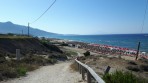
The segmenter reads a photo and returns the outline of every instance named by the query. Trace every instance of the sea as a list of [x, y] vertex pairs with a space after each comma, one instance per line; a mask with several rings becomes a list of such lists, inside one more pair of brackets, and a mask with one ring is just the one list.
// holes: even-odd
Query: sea
[[127, 48], [135, 50], [137, 50], [138, 44], [140, 41], [140, 50], [141, 52], [145, 52], [148, 53], [148, 34], [111, 34], [109, 35], [66, 35], [50, 36], [47, 37], [51, 38], [55, 38], [68, 40], [77, 41], [89, 43], [91, 43], [105, 45], [115, 46], [120, 47]]

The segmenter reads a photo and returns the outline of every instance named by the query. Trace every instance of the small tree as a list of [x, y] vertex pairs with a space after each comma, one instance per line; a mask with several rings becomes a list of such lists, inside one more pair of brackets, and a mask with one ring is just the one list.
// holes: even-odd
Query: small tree
[[6, 35], [13, 36], [16, 34], [10, 33], [9, 33]]
[[87, 50], [84, 54], [85, 57], [90, 56], [90, 52], [88, 51]]

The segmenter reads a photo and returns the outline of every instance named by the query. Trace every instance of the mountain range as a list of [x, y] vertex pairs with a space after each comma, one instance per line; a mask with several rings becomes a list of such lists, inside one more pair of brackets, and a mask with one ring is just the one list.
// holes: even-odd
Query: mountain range
[[[11, 23], [13, 22], [7, 21], [9, 22], [0, 22], [0, 33], [3, 34], [11, 33], [20, 34], [28, 34], [28, 27], [26, 26], [15, 24]], [[33, 28], [30, 27], [29, 30], [31, 35], [36, 36], [43, 36], [47, 37], [48, 36], [52, 36], [61, 35], [59, 34], [53, 33], [45, 31], [39, 29]]]

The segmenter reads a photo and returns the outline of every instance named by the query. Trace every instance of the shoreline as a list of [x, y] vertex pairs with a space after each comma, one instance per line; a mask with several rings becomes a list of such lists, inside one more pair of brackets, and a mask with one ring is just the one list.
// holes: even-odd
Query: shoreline
[[[51, 38], [46, 38], [50, 40], [50, 41], [54, 41], [55, 42], [68, 44], [69, 47], [73, 47], [82, 49], [93, 52], [98, 54], [111, 55], [116, 55], [114, 56], [118, 55], [125, 56], [136, 57], [137, 50], [133, 49], [125, 48], [117, 46], [106, 45], [98, 44], [83, 42], [72, 40], [65, 39]], [[148, 59], [148, 53], [146, 52], [140, 52], [139, 50], [139, 56], [138, 54], [139, 58], [143, 58]]]
[[140, 34], [126, 34], [128, 35], [122, 34], [117, 34], [115, 35], [109, 34], [107, 35], [75, 35], [77, 36], [69, 35], [60, 36], [48, 37], [47, 35], [47, 38], [55, 38], [63, 40], [78, 41], [78, 42], [91, 43], [103, 45], [108, 45], [118, 47], [133, 49], [136, 49], [137, 51], [138, 46], [138, 42], [141, 42], [140, 49], [141, 52], [145, 52], [148, 53], [147, 40], [148, 42], [147, 36]]

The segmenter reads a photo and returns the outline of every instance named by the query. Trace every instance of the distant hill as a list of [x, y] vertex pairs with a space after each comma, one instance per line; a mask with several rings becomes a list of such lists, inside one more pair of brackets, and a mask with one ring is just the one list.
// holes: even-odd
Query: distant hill
[[[2, 22], [4, 23], [0, 22], [0, 33], [4, 34], [9, 33], [22, 34], [22, 30], [23, 30], [23, 34], [27, 34], [28, 32], [28, 28], [29, 27], [25, 26], [14, 24], [11, 22]], [[30, 27], [30, 34], [34, 36], [54, 36], [59, 35], [59, 34], [48, 32], [41, 30], [33, 28]]]

